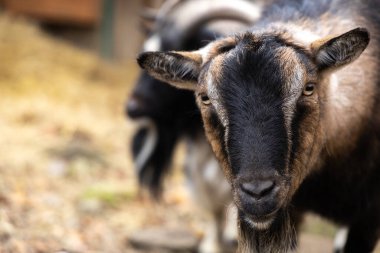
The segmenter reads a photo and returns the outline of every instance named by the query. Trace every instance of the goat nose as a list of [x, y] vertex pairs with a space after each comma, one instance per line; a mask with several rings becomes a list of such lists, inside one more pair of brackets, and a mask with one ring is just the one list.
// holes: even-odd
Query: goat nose
[[258, 181], [242, 183], [240, 186], [242, 191], [251, 196], [257, 199], [259, 199], [271, 193], [275, 186], [275, 182], [272, 180], [258, 180]]
[[137, 99], [133, 98], [131, 98], [127, 103], [125, 110], [126, 115], [127, 115], [132, 118], [136, 118], [140, 116], [141, 112], [141, 107]]

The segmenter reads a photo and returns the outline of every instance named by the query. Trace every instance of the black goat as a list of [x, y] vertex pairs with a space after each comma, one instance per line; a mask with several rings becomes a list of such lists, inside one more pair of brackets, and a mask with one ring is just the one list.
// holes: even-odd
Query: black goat
[[[227, 205], [231, 202], [232, 196], [228, 185], [205, 137], [199, 110], [196, 105], [193, 92], [178, 90], [150, 77], [146, 72], [142, 72], [138, 81], [127, 104], [127, 113], [131, 118], [140, 122], [139, 128], [133, 139], [132, 148], [140, 183], [149, 188], [154, 196], [158, 197], [162, 190], [162, 180], [168, 171], [174, 148], [179, 140], [186, 139], [187, 147], [187, 157], [185, 162], [187, 178], [191, 186], [196, 203], [200, 207], [212, 217], [208, 224], [206, 234], [200, 246], [200, 251], [205, 253], [220, 252], [224, 219]], [[192, 50], [203, 46], [222, 34], [244, 28], [257, 18], [258, 6], [242, 1], [218, 1], [182, 1], [168, 9], [164, 5], [165, 14], [161, 13], [155, 26], [144, 46], [144, 50]], [[236, 226], [227, 224], [224, 236], [226, 240], [232, 240], [236, 235]], [[233, 218], [231, 223], [237, 223]]]

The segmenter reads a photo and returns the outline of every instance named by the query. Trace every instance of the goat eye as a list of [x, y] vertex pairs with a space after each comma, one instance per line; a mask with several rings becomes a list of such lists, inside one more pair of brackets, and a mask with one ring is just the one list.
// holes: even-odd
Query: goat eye
[[199, 97], [201, 97], [201, 100], [204, 105], [210, 105], [211, 103], [211, 102], [208, 96], [204, 94], [203, 94]]
[[314, 83], [309, 83], [307, 84], [306, 84], [303, 91], [303, 95], [308, 96], [312, 95], [314, 91], [315, 85]]

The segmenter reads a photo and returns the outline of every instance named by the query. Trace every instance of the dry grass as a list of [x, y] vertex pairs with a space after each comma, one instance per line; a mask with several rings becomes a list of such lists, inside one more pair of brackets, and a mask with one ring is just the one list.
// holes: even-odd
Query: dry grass
[[[0, 131], [1, 135], [0, 152], [0, 252], [50, 252], [64, 248], [75, 251], [124, 252], [128, 234], [135, 229], [152, 224], [160, 225], [172, 215], [181, 219], [188, 214], [185, 209], [164, 213], [165, 206], [160, 206], [137, 198], [137, 188], [126, 144], [134, 126], [125, 120], [123, 113], [123, 105], [137, 72], [133, 63], [128, 63], [121, 66], [113, 66], [100, 61], [97, 57], [53, 39], [39, 31], [36, 27], [22, 20], [17, 20], [4, 16], [0, 16]], [[166, 204], [171, 205], [182, 198], [175, 195], [168, 194]]]

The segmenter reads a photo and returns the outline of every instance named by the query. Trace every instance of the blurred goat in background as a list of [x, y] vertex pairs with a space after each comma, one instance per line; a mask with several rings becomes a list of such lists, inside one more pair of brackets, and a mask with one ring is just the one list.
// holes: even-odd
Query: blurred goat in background
[[[137, 173], [141, 186], [147, 187], [155, 198], [159, 198], [162, 191], [162, 183], [169, 170], [174, 150], [178, 142], [185, 139], [187, 148], [185, 166], [185, 171], [196, 205], [202, 209], [212, 217], [208, 222], [204, 237], [199, 247], [199, 251], [204, 253], [221, 252], [222, 241], [233, 242], [236, 238], [236, 218], [232, 217], [225, 222], [226, 207], [232, 202], [231, 190], [205, 137], [199, 110], [196, 105], [193, 93], [188, 91], [179, 90], [152, 78], [146, 72], [142, 71], [126, 107], [127, 115], [138, 123], [139, 127], [132, 141], [132, 150]], [[142, 51], [194, 50], [221, 36], [243, 30], [253, 23], [260, 15], [261, 9], [259, 5], [242, 0], [236, 1], [227, 1], [192, 0], [194, 1], [168, 1], [164, 4], [156, 15], [145, 15], [145, 25], [149, 19], [153, 24], [148, 31], [149, 35], [144, 44]]]

